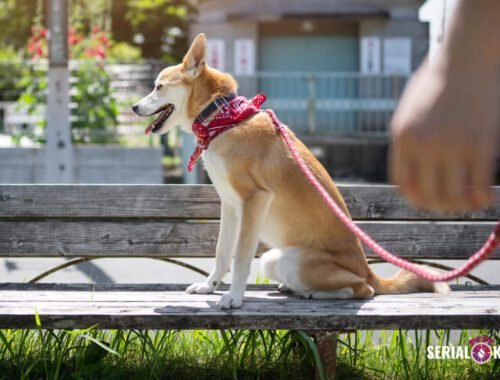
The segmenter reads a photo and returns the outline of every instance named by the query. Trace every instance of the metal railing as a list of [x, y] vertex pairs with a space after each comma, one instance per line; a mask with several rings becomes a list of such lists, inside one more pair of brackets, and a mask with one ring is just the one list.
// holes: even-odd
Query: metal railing
[[386, 136], [388, 123], [409, 77], [404, 76], [382, 75], [367, 75], [359, 73], [342, 72], [314, 73], [286, 73], [262, 72], [254, 75], [242, 76], [237, 77], [240, 88], [239, 92], [247, 96], [251, 96], [258, 92], [264, 92], [268, 96], [267, 107], [273, 108], [281, 120], [298, 133], [316, 135]]
[[[156, 76], [166, 65], [159, 61], [148, 61], [140, 64], [106, 64], [105, 68], [111, 78], [111, 95], [117, 103], [118, 114], [117, 118], [118, 124], [117, 128], [112, 131], [92, 131], [93, 135], [113, 133], [125, 138], [143, 135], [144, 128], [147, 120], [137, 117], [132, 111], [130, 106], [151, 90]], [[0, 133], [15, 134], [20, 130], [32, 130], [39, 122], [45, 118], [45, 103], [36, 104], [36, 112], [29, 113], [25, 104], [19, 104], [18, 99], [28, 84], [26, 78], [39, 78], [46, 75], [49, 64], [45, 61], [18, 61], [14, 62], [0, 61]], [[73, 85], [79, 81], [76, 70], [80, 62], [76, 61], [70, 61], [71, 75], [70, 80]], [[72, 99], [70, 105], [71, 109], [77, 108], [78, 104]]]
[[[259, 72], [252, 75], [235, 76], [239, 83], [239, 92], [250, 98], [260, 91], [268, 96], [268, 100], [265, 106], [274, 109], [281, 120], [299, 134], [319, 135], [386, 136], [388, 123], [408, 78], [404, 76], [382, 75], [367, 75], [355, 72]], [[161, 62], [154, 61], [138, 64], [109, 64], [105, 66], [112, 78], [113, 97], [118, 101], [119, 114], [118, 119], [118, 131], [143, 133], [144, 120], [138, 118], [130, 111], [130, 105], [150, 91], [156, 76], [164, 66]], [[15, 104], [16, 95], [22, 91], [22, 87], [17, 83], [22, 80], [8, 74], [13, 72], [20, 74], [30, 66], [35, 68], [33, 63], [25, 62], [14, 65], [10, 64], [9, 70], [1, 70], [0, 97], [3, 119], [0, 123], [6, 133], [17, 125], [35, 124], [37, 117], [30, 116]], [[46, 70], [46, 64], [36, 64], [36, 70]], [[43, 105], [40, 105], [40, 118], [44, 117]], [[73, 77], [72, 81], [78, 81], [78, 77]], [[78, 106], [73, 103], [72, 107]]]

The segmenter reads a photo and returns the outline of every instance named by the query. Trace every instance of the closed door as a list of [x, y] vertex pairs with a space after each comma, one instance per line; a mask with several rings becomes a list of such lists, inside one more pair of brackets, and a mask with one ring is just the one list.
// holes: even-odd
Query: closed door
[[356, 36], [297, 36], [281, 37], [265, 37], [260, 40], [260, 71], [311, 71], [315, 72], [320, 71], [358, 71], [359, 60], [358, 55], [358, 40]]
[[[261, 79], [259, 84], [260, 90], [269, 97], [269, 105], [277, 109], [286, 123], [298, 131], [305, 130], [308, 124], [308, 100], [311, 90], [314, 90], [314, 96], [316, 100], [316, 129], [325, 131], [332, 130], [353, 130], [355, 121], [354, 115], [351, 111], [335, 110], [329, 105], [341, 99], [353, 99], [357, 97], [357, 82], [340, 76], [330, 76], [325, 73], [340, 72], [357, 72], [359, 68], [359, 55], [358, 38], [354, 35], [328, 36], [283, 36], [263, 37], [260, 42], [259, 67], [260, 71], [280, 73], [282, 75], [264, 75]], [[305, 73], [317, 74], [313, 89]]]

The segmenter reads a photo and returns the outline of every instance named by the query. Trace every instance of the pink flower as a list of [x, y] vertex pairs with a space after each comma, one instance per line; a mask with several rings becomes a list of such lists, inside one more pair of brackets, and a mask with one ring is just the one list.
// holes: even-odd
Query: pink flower
[[98, 39], [101, 43], [106, 44], [109, 42], [109, 39], [107, 35], [105, 34], [107, 33], [102, 33], [98, 38]]
[[76, 45], [77, 44], [80, 42], [80, 37], [78, 35], [70, 34], [68, 37], [68, 43], [72, 46]]
[[39, 45], [39, 46], [36, 47], [36, 54], [39, 58], [40, 57], [44, 56], [44, 52], [43, 47]]
[[90, 58], [94, 58], [95, 56], [95, 50], [92, 48], [87, 48], [84, 53], [86, 57]]
[[103, 59], [107, 58], [106, 57], [106, 52], [103, 46], [98, 46], [95, 52], [96, 52], [96, 57]]
[[27, 49], [30, 54], [34, 54], [36, 49], [36, 45], [34, 41], [30, 40], [30, 42], [28, 44]]

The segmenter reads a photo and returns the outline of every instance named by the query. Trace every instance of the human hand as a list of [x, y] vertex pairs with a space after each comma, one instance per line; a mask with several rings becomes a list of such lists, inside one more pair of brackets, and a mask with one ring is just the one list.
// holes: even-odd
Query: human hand
[[498, 71], [481, 72], [481, 68], [470, 70], [465, 69], [445, 70], [436, 65], [423, 64], [408, 85], [391, 122], [393, 141], [390, 154], [390, 174], [394, 183], [400, 186], [403, 194], [417, 207], [447, 212], [472, 210], [487, 206], [492, 200], [492, 192], [490, 188], [493, 179], [496, 150], [499, 142], [498, 107], [500, 105]]

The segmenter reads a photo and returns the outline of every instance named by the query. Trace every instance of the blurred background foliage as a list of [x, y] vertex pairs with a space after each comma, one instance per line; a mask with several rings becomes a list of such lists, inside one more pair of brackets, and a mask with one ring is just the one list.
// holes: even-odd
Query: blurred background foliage
[[[152, 58], [161, 59], [167, 62], [177, 62], [183, 55], [186, 43], [188, 25], [196, 10], [193, 1], [182, 0], [68, 0], [70, 7], [69, 24], [79, 31], [85, 34], [96, 26], [109, 33], [112, 43], [109, 59], [117, 61], [135, 61], [141, 58], [147, 59]], [[0, 23], [2, 30], [0, 37], [0, 59], [10, 52], [26, 54], [26, 44], [32, 33], [32, 25], [46, 25], [46, 0], [0, 0]]]
[[[193, 0], [67, 0], [69, 5], [68, 35], [69, 55], [72, 60], [71, 69], [71, 99], [72, 105], [71, 118], [74, 143], [119, 143], [116, 132], [121, 106], [115, 98], [110, 74], [104, 65], [117, 63], [136, 64], [158, 59], [166, 64], [178, 62], [185, 52], [188, 25], [196, 11]], [[45, 120], [41, 106], [45, 103], [47, 87], [47, 72], [46, 59], [48, 55], [47, 34], [47, 0], [0, 0], [0, 24], [2, 28], [0, 35], [0, 101], [17, 102], [18, 111], [27, 113], [34, 120], [31, 127], [18, 128], [11, 131], [11, 136], [16, 144], [24, 137], [35, 143], [43, 143], [45, 138]]]

